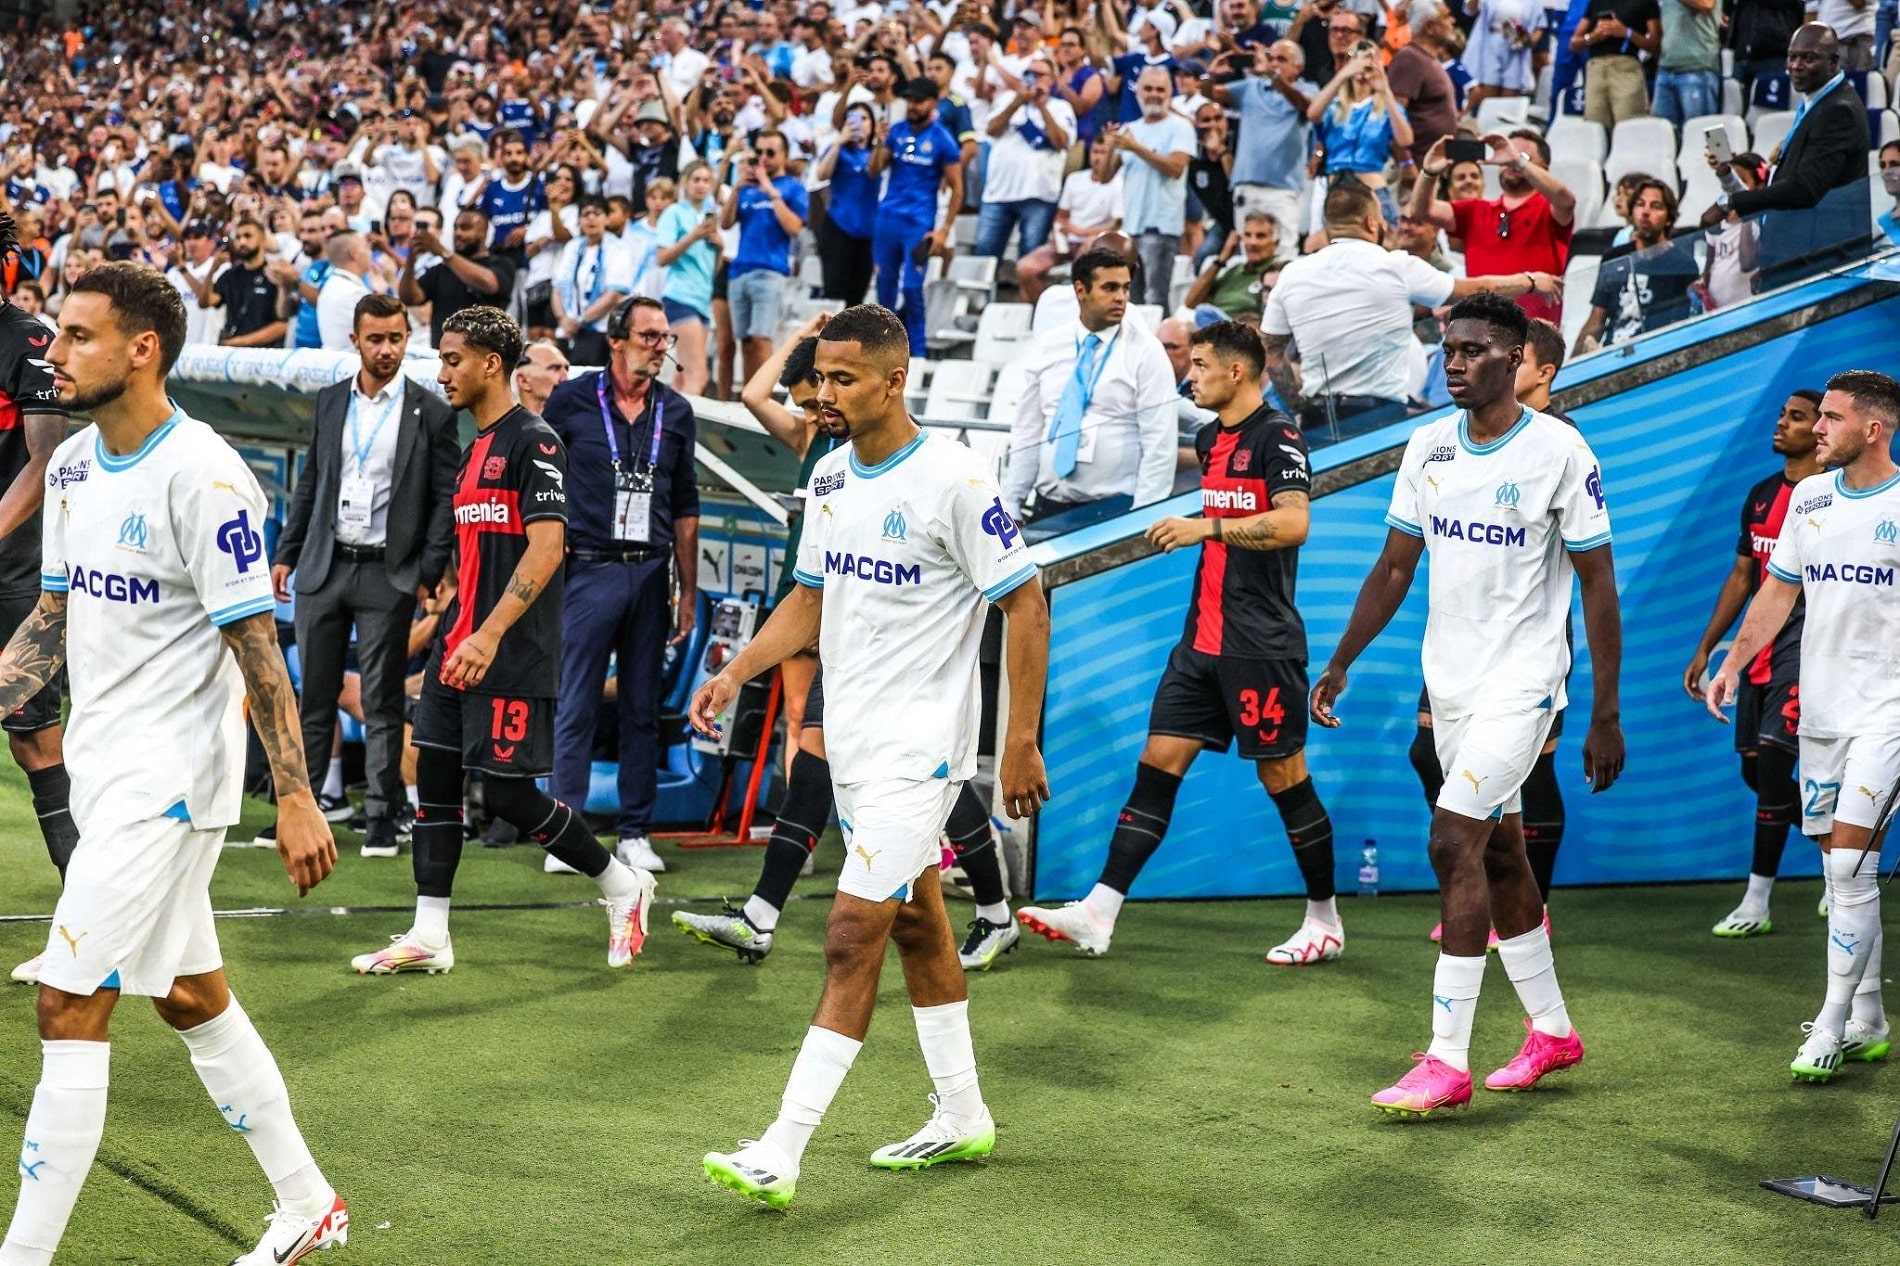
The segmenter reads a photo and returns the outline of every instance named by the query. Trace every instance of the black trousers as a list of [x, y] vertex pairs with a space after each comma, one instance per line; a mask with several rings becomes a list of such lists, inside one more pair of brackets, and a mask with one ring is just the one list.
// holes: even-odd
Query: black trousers
[[355, 631], [366, 739], [367, 815], [370, 820], [391, 819], [406, 798], [401, 779], [401, 769], [407, 641], [415, 609], [415, 595], [394, 589], [381, 561], [352, 561], [335, 558], [321, 588], [296, 594], [295, 624], [302, 674], [300, 705], [303, 739], [312, 787], [322, 787], [330, 756], [352, 627]]

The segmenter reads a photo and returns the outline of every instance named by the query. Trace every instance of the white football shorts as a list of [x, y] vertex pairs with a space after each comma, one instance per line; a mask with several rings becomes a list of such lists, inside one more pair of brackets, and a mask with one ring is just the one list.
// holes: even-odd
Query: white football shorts
[[837, 891], [870, 901], [909, 900], [916, 877], [941, 863], [940, 835], [963, 783], [944, 779], [882, 780], [834, 786], [846, 856]]
[[1543, 747], [1555, 718], [1555, 709], [1545, 707], [1522, 711], [1479, 713], [1455, 719], [1433, 715], [1433, 735], [1436, 754], [1445, 778], [1436, 806], [1464, 817], [1481, 820], [1522, 812], [1520, 791]]
[[1877, 826], [1890, 792], [1900, 774], [1900, 735], [1878, 735], [1859, 737], [1825, 738], [1799, 737], [1799, 775], [1802, 800], [1802, 833], [1814, 837], [1830, 834], [1836, 821], [1869, 829]]

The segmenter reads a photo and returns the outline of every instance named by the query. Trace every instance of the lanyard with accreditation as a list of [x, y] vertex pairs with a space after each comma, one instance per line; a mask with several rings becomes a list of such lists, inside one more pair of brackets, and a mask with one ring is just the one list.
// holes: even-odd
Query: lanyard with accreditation
[[353, 464], [347, 464], [339, 487], [337, 509], [338, 524], [365, 531], [371, 526], [376, 483], [369, 475], [368, 467], [370, 455], [390, 418], [400, 412], [404, 399], [404, 387], [400, 381], [390, 386], [391, 398], [381, 409], [368, 436], [364, 439], [361, 425], [360, 392], [352, 386], [349, 405], [347, 437]]
[[[632, 468], [623, 468], [607, 387], [608, 372], [603, 369], [597, 380], [597, 396], [602, 423], [615, 473], [615, 492], [613, 522], [613, 539], [645, 545], [651, 541], [651, 510], [655, 467], [659, 459], [663, 434], [663, 414], [659, 406], [660, 385], [656, 382], [649, 384], [646, 414], [650, 424], [651, 436], [644, 469], [640, 466], [638, 453], [633, 454]], [[634, 424], [629, 423], [630, 436], [635, 433]]]

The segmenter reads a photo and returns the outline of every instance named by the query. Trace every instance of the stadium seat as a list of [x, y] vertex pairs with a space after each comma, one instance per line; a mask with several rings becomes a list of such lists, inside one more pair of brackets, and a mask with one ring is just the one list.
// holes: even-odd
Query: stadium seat
[[1618, 124], [1612, 138], [1609, 156], [1605, 162], [1606, 178], [1612, 186], [1623, 176], [1632, 173], [1643, 173], [1680, 185], [1677, 169], [1677, 142], [1674, 127], [1664, 118], [1644, 117], [1624, 120]]
[[1719, 178], [1705, 164], [1698, 167], [1685, 165], [1683, 172], [1684, 184], [1680, 197], [1680, 209], [1678, 217], [1678, 228], [1692, 227], [1708, 207], [1716, 201], [1723, 191]]
[[923, 413], [928, 397], [928, 389], [934, 374], [936, 362], [926, 358], [913, 356], [909, 360], [909, 372], [906, 383], [905, 396], [906, 407], [913, 416]]
[[1528, 97], [1490, 97], [1480, 103], [1476, 116], [1481, 135], [1496, 131], [1507, 131], [1527, 124], [1530, 101]]
[[1760, 114], [1752, 122], [1755, 151], [1772, 162], [1776, 149], [1785, 138], [1793, 123], [1794, 115], [1792, 111], [1779, 110]]
[[1686, 120], [1682, 130], [1681, 147], [1678, 156], [1678, 169], [1686, 183], [1693, 180], [1695, 171], [1708, 172], [1704, 135], [1707, 130], [1719, 125], [1726, 131], [1733, 155], [1747, 152], [1749, 135], [1746, 123], [1739, 115], [1703, 115]]
[[953, 424], [987, 418], [995, 366], [973, 361], [949, 360], [940, 363], [931, 382], [922, 420], [932, 424]]
[[1564, 115], [1553, 121], [1545, 136], [1553, 151], [1553, 161], [1559, 158], [1585, 159], [1602, 163], [1607, 156], [1609, 145], [1607, 133], [1602, 125], [1574, 116]]
[[1193, 256], [1181, 254], [1174, 258], [1169, 290], [1169, 311], [1177, 310], [1182, 306], [1186, 295], [1194, 280]]
[[1550, 104], [1553, 85], [1553, 64], [1547, 60], [1537, 72], [1529, 107], [1529, 118], [1541, 123], [1547, 123], [1550, 116]]
[[991, 365], [1004, 365], [1021, 354], [1029, 340], [1033, 305], [1022, 303], [992, 303], [983, 310], [978, 322], [972, 355], [974, 360]]
[[1883, 109], [1891, 103], [1891, 92], [1886, 80], [1880, 73], [1869, 73], [1868, 78], [1868, 89], [1864, 97], [1865, 104], [1871, 109]]
[[1878, 191], [1880, 184], [1877, 167], [1877, 153], [1879, 148], [1900, 139], [1900, 116], [1891, 106], [1875, 112], [1870, 112], [1870, 133], [1873, 139], [1873, 149], [1871, 153], [1876, 163], [1872, 180], [1874, 188]]
[[[1739, 81], [1724, 78], [1722, 85], [1722, 98], [1721, 107], [1724, 114], [1742, 115], [1747, 105]], [[1730, 50], [1724, 50], [1725, 54]]]
[[1131, 304], [1127, 310], [1126, 317], [1135, 319], [1141, 325], [1150, 332], [1156, 331], [1160, 323], [1165, 319], [1167, 314], [1161, 305], [1147, 304]]
[[1591, 296], [1595, 287], [1601, 257], [1572, 255], [1564, 275], [1565, 295], [1562, 326], [1566, 348], [1574, 347], [1577, 338], [1591, 311]]
[[951, 259], [945, 279], [967, 294], [977, 297], [982, 301], [977, 305], [979, 309], [994, 299], [996, 294], [998, 262], [994, 257], [958, 255]]
[[1551, 174], [1576, 196], [1577, 204], [1573, 223], [1581, 228], [1593, 225], [1605, 198], [1604, 178], [1601, 164], [1595, 160], [1553, 155]]
[[1606, 187], [1604, 196], [1596, 214], [1587, 221], [1581, 219], [1577, 222], [1581, 227], [1598, 229], [1607, 228], [1622, 228], [1626, 222], [1618, 214], [1615, 207], [1614, 186]]
[[1793, 104], [1791, 83], [1785, 71], [1773, 74], [1758, 76], [1754, 82], [1747, 109], [1746, 116], [1751, 128], [1757, 128], [1763, 115], [1787, 110]]
[[999, 368], [991, 393], [988, 411], [986, 417], [992, 427], [1008, 428], [1014, 425], [1015, 411], [1027, 385], [1027, 369], [1021, 361], [1004, 364]]

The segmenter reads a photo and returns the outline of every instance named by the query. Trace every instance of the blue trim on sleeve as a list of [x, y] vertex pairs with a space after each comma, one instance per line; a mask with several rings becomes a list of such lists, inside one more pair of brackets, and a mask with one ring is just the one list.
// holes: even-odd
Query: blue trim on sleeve
[[273, 595], [265, 595], [225, 608], [210, 613], [210, 620], [216, 626], [222, 627], [228, 624], [253, 615], [274, 610], [276, 604]]
[[1793, 584], [1801, 584], [1801, 578], [1796, 574], [1789, 572], [1770, 561], [1767, 568], [1770, 575], [1785, 582]]
[[1415, 537], [1422, 538], [1424, 534], [1419, 525], [1411, 523], [1400, 518], [1393, 514], [1389, 513], [1385, 516], [1384, 522], [1390, 527]]
[[41, 587], [42, 591], [61, 593], [68, 592], [70, 587], [70, 578], [65, 574], [56, 575], [49, 573], [41, 573]]
[[813, 588], [823, 589], [824, 583], [823, 578], [804, 571], [805, 570], [794, 567], [794, 578], [797, 583]]
[[1012, 592], [1031, 579], [1038, 573], [1035, 565], [1026, 565], [1018, 571], [984, 591], [984, 598], [993, 603]]
[[1565, 549], [1572, 553], [1585, 552], [1611, 543], [1612, 537], [1611, 533], [1605, 532], [1578, 542], [1565, 541]]

